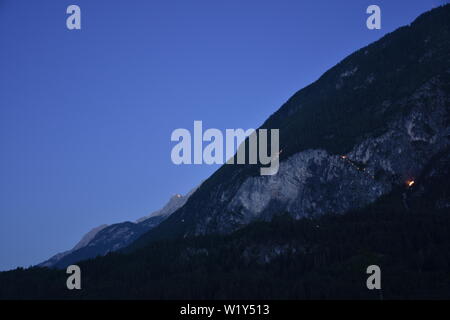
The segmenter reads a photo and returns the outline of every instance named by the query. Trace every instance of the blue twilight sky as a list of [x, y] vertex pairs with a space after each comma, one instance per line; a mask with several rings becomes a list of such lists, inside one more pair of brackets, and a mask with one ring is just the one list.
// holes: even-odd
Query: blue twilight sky
[[[171, 132], [178, 127], [192, 129], [194, 120], [202, 120], [205, 128], [244, 128], [257, 127], [296, 91], [315, 80], [324, 72], [353, 51], [410, 22], [421, 13], [445, 2], [441, 0], [313, 0], [20, 0], [0, 0], [0, 270], [35, 264], [58, 252], [71, 248], [85, 232], [100, 224], [134, 220], [159, 208], [175, 193], [185, 193], [215, 171], [216, 166], [175, 166], [171, 161]], [[366, 7], [376, 3], [382, 8], [382, 29], [370, 31], [365, 27]], [[82, 12], [82, 31], [69, 31], [66, 27], [66, 8], [71, 4], [80, 5]]]

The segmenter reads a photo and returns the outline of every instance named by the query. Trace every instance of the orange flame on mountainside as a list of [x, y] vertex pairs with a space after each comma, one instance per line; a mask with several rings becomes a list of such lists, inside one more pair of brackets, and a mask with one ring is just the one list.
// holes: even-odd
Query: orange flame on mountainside
[[413, 180], [409, 180], [407, 181], [406, 182], [407, 186], [410, 187], [414, 185], [415, 181]]

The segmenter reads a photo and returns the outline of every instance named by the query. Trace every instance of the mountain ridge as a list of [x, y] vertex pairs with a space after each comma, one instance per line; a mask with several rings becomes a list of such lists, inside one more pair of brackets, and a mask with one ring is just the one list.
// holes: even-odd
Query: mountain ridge
[[171, 197], [167, 203], [159, 210], [153, 212], [149, 215], [143, 217], [134, 222], [127, 221], [110, 225], [102, 225], [93, 229], [83, 236], [81, 240], [70, 250], [55, 254], [51, 258], [37, 265], [40, 267], [64, 268], [71, 264], [81, 260], [102, 256], [108, 253], [124, 248], [138, 238], [139, 236], [155, 227], [183, 205], [197, 188], [194, 188], [185, 195], [177, 194]]
[[413, 299], [448, 298], [450, 290], [450, 241], [449, 237], [450, 215], [450, 4], [423, 14], [407, 27], [403, 27], [344, 59], [311, 85], [299, 91], [262, 125], [267, 128], [280, 127], [282, 159], [278, 175], [266, 177], [258, 176], [258, 166], [238, 165], [221, 167], [190, 196], [186, 203], [151, 230], [144, 233], [127, 247], [86, 261], [80, 254], [77, 263], [83, 271], [83, 290], [68, 291], [65, 286], [67, 276], [63, 270], [36, 267], [0, 273], [0, 298], [124, 299], [380, 299], [379, 291], [366, 289], [367, 266], [377, 264], [383, 271], [383, 298], [388, 299], [409, 298]]
[[[316, 81], [297, 92], [277, 111], [266, 120], [261, 128], [280, 128], [280, 147], [283, 151], [280, 157], [280, 173], [272, 177], [257, 177], [258, 166], [244, 165], [225, 165], [218, 169], [191, 197], [187, 203], [162, 224], [145, 234], [126, 250], [130, 252], [151, 242], [172, 237], [184, 237], [209, 233], [234, 231], [255, 218], [270, 218], [270, 211], [275, 212], [279, 209], [291, 209], [301, 216], [311, 211], [333, 212], [333, 203], [339, 204], [342, 197], [349, 202], [336, 213], [366, 205], [408, 180], [419, 174], [429, 159], [449, 144], [449, 124], [448, 120], [450, 57], [450, 5], [445, 5], [420, 15], [414, 22], [386, 35], [377, 41], [351, 54], [325, 73]], [[290, 157], [300, 157], [290, 169], [300, 172], [295, 177], [286, 173], [286, 183], [293, 185], [293, 190], [302, 188], [311, 195], [306, 199], [300, 195], [286, 200], [266, 193], [264, 207], [269, 209], [260, 216], [248, 208], [260, 205], [258, 197], [263, 188], [257, 189], [257, 185], [263, 183], [266, 187], [283, 175], [283, 168]], [[335, 192], [347, 184], [359, 183], [361, 190], [374, 187], [374, 192]], [[341, 156], [347, 156], [354, 163], [360, 163], [362, 169], [368, 170], [368, 174], [360, 174], [341, 160]], [[332, 181], [323, 174], [335, 172], [334, 177], [344, 177], [333, 182], [338, 188], [329, 187]], [[321, 206], [321, 193], [314, 189], [322, 190], [328, 198], [328, 204]], [[284, 189], [287, 184], [275, 183], [272, 192], [279, 188]], [[355, 193], [366, 199], [353, 199]], [[245, 182], [250, 189], [239, 189]], [[302, 204], [292, 204], [296, 200], [306, 202]], [[313, 177], [302, 176], [301, 170]], [[306, 182], [312, 179], [321, 180], [317, 182]]]

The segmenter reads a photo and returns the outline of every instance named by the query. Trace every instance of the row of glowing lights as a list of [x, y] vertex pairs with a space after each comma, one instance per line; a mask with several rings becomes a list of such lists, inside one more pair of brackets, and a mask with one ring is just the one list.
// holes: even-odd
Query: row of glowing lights
[[[361, 171], [361, 170], [365, 172], [366, 171], [365, 169], [361, 169], [351, 162], [346, 155], [342, 155], [341, 158], [348, 161], [350, 164], [358, 170]], [[416, 182], [412, 179], [410, 179], [405, 182], [407, 187], [412, 187], [415, 183]], [[374, 178], [374, 176], [370, 176], [373, 178]]]

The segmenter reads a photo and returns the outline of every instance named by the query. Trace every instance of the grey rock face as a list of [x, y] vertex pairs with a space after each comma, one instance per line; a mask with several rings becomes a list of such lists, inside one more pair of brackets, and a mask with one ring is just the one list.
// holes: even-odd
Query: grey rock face
[[109, 226], [107, 224], [103, 224], [105, 225], [102, 225], [93, 229], [84, 236], [83, 237], [79, 242], [72, 250], [73, 251], [80, 249], [83, 247], [84, 247], [89, 244], [90, 241], [95, 238], [95, 237], [99, 232]]
[[[176, 225], [183, 226], [184, 221], [190, 219], [192, 224], [181, 229], [184, 237], [216, 232], [223, 233], [230, 232], [256, 219], [269, 219], [275, 214], [286, 212], [296, 218], [311, 217], [328, 213], [338, 214], [366, 206], [392, 190], [395, 186], [404, 185], [407, 180], [413, 180], [419, 176], [435, 155], [450, 147], [450, 97], [448, 76], [439, 74], [426, 81], [411, 94], [394, 101], [385, 100], [375, 109], [386, 121], [382, 128], [364, 136], [346, 154], [333, 154], [323, 149], [308, 149], [294, 154], [281, 162], [278, 174], [273, 176], [249, 176], [241, 182], [238, 177], [242, 174], [242, 169], [237, 169], [227, 177], [225, 183], [218, 184], [209, 190], [207, 196], [210, 202], [204, 201], [204, 205], [200, 206], [193, 202], [176, 212], [170, 221], [172, 231]], [[348, 73], [344, 79], [351, 80], [353, 74]], [[394, 116], [389, 116], [394, 108]], [[447, 202], [443, 201], [441, 206], [445, 206]]]
[[[329, 154], [323, 150], [307, 150], [293, 156], [281, 163], [278, 175], [270, 177], [253, 177], [246, 180], [233, 198], [227, 209], [233, 212], [240, 212], [243, 218], [242, 222], [247, 223], [255, 218], [267, 216], [277, 212], [288, 212], [293, 214], [296, 218], [309, 217], [326, 213], [343, 213], [356, 204], [370, 203], [379, 197], [387, 187], [364, 172], [357, 169], [339, 156]], [[354, 191], [363, 189], [369, 191], [363, 194]]]
[[259, 176], [248, 178], [241, 186], [227, 207], [227, 211], [239, 217], [241, 223], [247, 223], [256, 218], [266, 218], [277, 212], [288, 212], [297, 218], [314, 216], [329, 213], [343, 213], [349, 210], [363, 207], [374, 201], [384, 194], [389, 193], [394, 185], [402, 184], [407, 180], [416, 178], [433, 156], [449, 147], [450, 128], [448, 123], [450, 106], [450, 93], [444, 91], [444, 85], [437, 76], [424, 84], [412, 97], [395, 103], [395, 107], [409, 110], [405, 116], [394, 119], [389, 123], [387, 132], [379, 136], [368, 137], [345, 155], [333, 155], [323, 150], [308, 150], [295, 154], [280, 164], [279, 174], [272, 176]]

